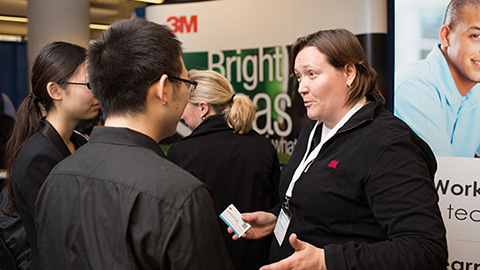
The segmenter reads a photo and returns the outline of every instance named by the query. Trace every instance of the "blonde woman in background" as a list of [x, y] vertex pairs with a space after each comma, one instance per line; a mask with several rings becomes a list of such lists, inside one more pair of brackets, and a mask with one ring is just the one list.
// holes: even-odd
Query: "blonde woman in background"
[[[241, 211], [256, 211], [261, 209], [266, 210], [274, 206], [279, 200], [278, 196], [279, 164], [276, 151], [270, 142], [251, 128], [255, 115], [256, 106], [246, 95], [236, 94], [231, 85], [223, 76], [213, 71], [190, 70], [190, 79], [198, 82], [198, 86], [195, 91], [190, 94], [190, 98], [183, 114], [182, 118], [192, 131], [190, 135], [173, 144], [168, 153], [168, 159], [191, 173], [210, 187], [214, 201], [217, 214], [221, 213], [231, 202]], [[268, 261], [269, 248], [271, 239], [233, 241], [227, 232], [226, 225], [218, 218], [231, 259], [236, 269], [257, 269]]]

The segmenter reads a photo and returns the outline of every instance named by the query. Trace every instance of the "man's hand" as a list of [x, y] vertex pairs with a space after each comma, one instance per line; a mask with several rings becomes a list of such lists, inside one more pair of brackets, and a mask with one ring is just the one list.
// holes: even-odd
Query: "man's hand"
[[[250, 224], [252, 227], [241, 236], [246, 239], [259, 239], [269, 235], [273, 232], [277, 219], [277, 217], [270, 213], [262, 211], [259, 211], [251, 213], [246, 213], [242, 214], [242, 220]], [[238, 240], [239, 238], [235, 233], [232, 237], [233, 240]], [[232, 229], [228, 227], [227, 231], [231, 234], [234, 233]]]
[[322, 270], [326, 270], [325, 259], [324, 254], [324, 250], [307, 243], [299, 240], [295, 234], [291, 234], [289, 238], [290, 245], [295, 249], [294, 254], [278, 262], [265, 266], [264, 266], [259, 270]]

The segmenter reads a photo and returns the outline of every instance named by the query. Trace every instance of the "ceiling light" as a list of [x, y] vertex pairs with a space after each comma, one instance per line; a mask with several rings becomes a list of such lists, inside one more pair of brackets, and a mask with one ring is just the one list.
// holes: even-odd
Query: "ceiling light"
[[89, 28], [93, 30], [107, 30], [109, 26], [110, 25], [100, 24], [89, 24]]
[[0, 35], [0, 41], [17, 42], [21, 42], [25, 39], [21, 37], [23, 36], [15, 35]]
[[28, 21], [29, 20], [25, 17], [8, 16], [0, 16], [0, 21], [15, 22], [23, 23], [27, 23]]
[[156, 4], [160, 4], [164, 2], [164, 0], [135, 0], [133, 1], [142, 2]]
[[[13, 22], [23, 23], [27, 23], [28, 22], [28, 18], [24, 17], [6, 16], [0, 16], [0, 21]], [[109, 26], [110, 25], [100, 24], [89, 24], [89, 28], [95, 30], [107, 30]]]

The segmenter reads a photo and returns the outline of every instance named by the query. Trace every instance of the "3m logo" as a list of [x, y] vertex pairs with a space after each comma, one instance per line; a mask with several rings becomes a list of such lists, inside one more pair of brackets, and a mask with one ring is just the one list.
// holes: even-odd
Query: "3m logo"
[[187, 16], [172, 16], [167, 19], [167, 24], [168, 22], [173, 33], [185, 33], [183, 32], [190, 33], [197, 33], [198, 31], [198, 24], [197, 15], [193, 15], [188, 18]]
[[338, 166], [339, 161], [333, 160], [332, 159], [328, 165], [328, 167], [335, 168], [336, 168], [337, 164]]

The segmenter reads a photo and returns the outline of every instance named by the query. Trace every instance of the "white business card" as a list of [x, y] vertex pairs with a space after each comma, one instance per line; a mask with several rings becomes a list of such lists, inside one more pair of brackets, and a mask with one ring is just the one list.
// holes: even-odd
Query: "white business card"
[[231, 228], [232, 228], [235, 233], [239, 238], [250, 228], [251, 228], [250, 224], [247, 223], [242, 220], [242, 216], [241, 214], [233, 204], [230, 204], [220, 215], [219, 217]]

